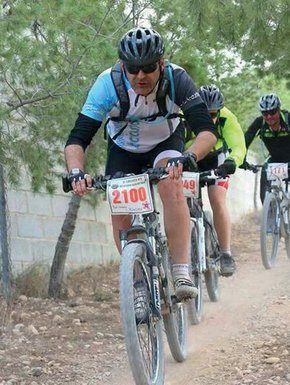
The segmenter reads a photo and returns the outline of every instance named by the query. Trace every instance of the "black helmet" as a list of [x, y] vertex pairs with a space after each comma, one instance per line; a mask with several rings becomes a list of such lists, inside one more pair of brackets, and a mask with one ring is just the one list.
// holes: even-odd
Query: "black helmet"
[[156, 62], [161, 58], [164, 53], [165, 49], [163, 41], [159, 33], [152, 29], [148, 28], [137, 27], [130, 30], [121, 38], [118, 49], [118, 53], [119, 57], [123, 62], [128, 63], [139, 66], [150, 64]]
[[201, 97], [206, 104], [209, 111], [215, 110], [213, 111], [220, 110], [224, 105], [224, 97], [223, 95], [217, 86], [213, 85], [208, 85], [210, 86], [201, 86], [198, 91]]
[[274, 93], [269, 93], [271, 94], [267, 94], [261, 97], [259, 101], [259, 108], [261, 112], [262, 112], [275, 109], [278, 108], [280, 108], [281, 103], [279, 97]]

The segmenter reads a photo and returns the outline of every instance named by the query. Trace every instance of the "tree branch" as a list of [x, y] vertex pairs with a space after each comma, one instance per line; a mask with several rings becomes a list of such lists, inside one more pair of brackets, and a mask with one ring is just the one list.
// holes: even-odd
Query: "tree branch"
[[[115, 1], [113, 0], [109, 6], [97, 30], [95, 30], [95, 34], [91, 40], [91, 44], [86, 47], [72, 65], [70, 72], [65, 80], [60, 83], [54, 90], [49, 91], [45, 94], [41, 96], [24, 100], [22, 100], [15, 90], [8, 82], [6, 78], [5, 79], [6, 82], [16, 96], [20, 103], [14, 103], [10, 101], [6, 103], [11, 108], [9, 112], [13, 112], [12, 111], [29, 104], [33, 104], [50, 98], [57, 97], [57, 92], [62, 88], [66, 86], [73, 77], [78, 66], [83, 58], [90, 49], [94, 46], [93, 42], [95, 41], [98, 36], [102, 36], [100, 32], [108, 16], [111, 11], [112, 6], [114, 5]], [[117, 34], [119, 30], [123, 28], [123, 26], [127, 24], [130, 19], [130, 15], [132, 14], [132, 9], [131, 11], [122, 24], [114, 32], [110, 37], [112, 37]], [[142, 13], [148, 6], [146, 3], [139, 11], [138, 15]]]

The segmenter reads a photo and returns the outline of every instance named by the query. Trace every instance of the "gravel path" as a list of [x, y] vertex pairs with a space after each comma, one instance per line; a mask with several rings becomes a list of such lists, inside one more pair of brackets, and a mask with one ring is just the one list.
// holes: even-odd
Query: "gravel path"
[[[166, 385], [290, 385], [290, 265], [282, 244], [280, 248], [277, 267], [269, 271], [264, 269], [260, 260], [258, 219], [253, 214], [234, 226], [233, 249], [237, 257], [238, 267], [237, 273], [233, 277], [221, 279], [221, 300], [216, 303], [210, 303], [205, 293], [205, 311], [204, 318], [200, 325], [189, 327], [189, 358], [182, 364], [175, 363], [167, 351], [166, 358]], [[134, 385], [128, 368], [119, 316], [118, 295], [118, 270], [116, 266], [107, 268], [87, 269], [72, 278], [69, 291], [71, 296], [68, 300], [56, 302], [48, 299], [28, 298], [24, 295], [17, 298], [10, 309], [6, 308], [4, 303], [0, 303], [0, 385], [58, 385], [62, 384], [79, 385]]]

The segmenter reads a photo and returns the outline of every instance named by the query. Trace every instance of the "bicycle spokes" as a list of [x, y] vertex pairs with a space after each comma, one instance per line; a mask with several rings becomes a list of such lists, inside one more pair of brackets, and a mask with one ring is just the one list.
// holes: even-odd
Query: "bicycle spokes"
[[261, 251], [262, 261], [265, 268], [268, 269], [272, 268], [275, 265], [277, 256], [278, 244], [280, 236], [280, 210], [279, 203], [274, 194], [268, 193], [265, 198], [263, 206], [262, 220], [261, 227], [260, 235], [261, 247]]

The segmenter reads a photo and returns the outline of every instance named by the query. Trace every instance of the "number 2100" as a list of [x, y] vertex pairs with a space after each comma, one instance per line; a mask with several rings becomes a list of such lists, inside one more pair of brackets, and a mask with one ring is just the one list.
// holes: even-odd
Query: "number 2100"
[[146, 190], [143, 186], [139, 188], [133, 188], [128, 190], [126, 189], [119, 191], [121, 190], [114, 190], [112, 193], [113, 199], [113, 203], [116, 204], [120, 204], [123, 202], [122, 201], [126, 203], [132, 202], [133, 203], [140, 201], [142, 201], [140, 202], [146, 201], [147, 197]]

